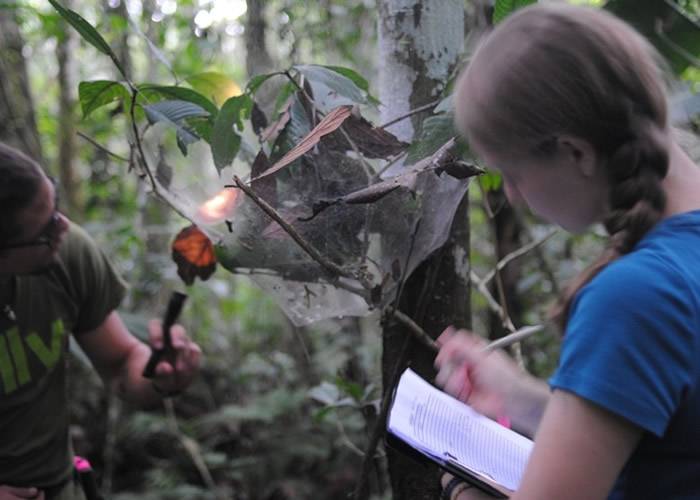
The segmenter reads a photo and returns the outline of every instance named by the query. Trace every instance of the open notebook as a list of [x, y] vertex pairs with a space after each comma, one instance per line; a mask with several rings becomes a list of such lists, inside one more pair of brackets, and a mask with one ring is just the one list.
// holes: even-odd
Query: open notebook
[[395, 392], [387, 420], [387, 440], [389, 445], [405, 450], [407, 446], [435, 462], [453, 474], [501, 498], [510, 496], [518, 487], [533, 445], [532, 441], [497, 423], [428, 383], [409, 368], [402, 375]]

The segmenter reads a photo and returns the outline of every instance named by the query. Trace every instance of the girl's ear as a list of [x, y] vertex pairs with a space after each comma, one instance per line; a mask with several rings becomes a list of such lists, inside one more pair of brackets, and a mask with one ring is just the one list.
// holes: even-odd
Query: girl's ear
[[568, 162], [577, 168], [584, 177], [591, 177], [595, 175], [598, 162], [598, 156], [592, 144], [586, 140], [575, 136], [563, 136], [558, 138], [558, 143], [563, 160]]

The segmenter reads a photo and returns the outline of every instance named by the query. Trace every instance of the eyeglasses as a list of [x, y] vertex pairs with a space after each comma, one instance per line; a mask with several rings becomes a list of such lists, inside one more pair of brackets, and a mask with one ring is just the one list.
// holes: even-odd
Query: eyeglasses
[[37, 237], [30, 241], [24, 242], [20, 242], [1, 246], [0, 251], [41, 246], [46, 246], [52, 249], [56, 235], [62, 216], [58, 208], [59, 204], [58, 190], [57, 181], [52, 177], [48, 178], [54, 186], [54, 211], [49, 220], [44, 226]]

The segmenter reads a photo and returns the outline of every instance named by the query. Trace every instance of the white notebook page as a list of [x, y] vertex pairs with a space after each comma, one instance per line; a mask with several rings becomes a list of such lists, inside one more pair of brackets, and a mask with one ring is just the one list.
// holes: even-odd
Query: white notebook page
[[450, 457], [467, 468], [485, 475], [510, 490], [516, 490], [520, 482], [524, 468], [532, 448], [532, 441], [506, 428], [473, 410], [468, 406], [435, 388], [408, 368], [401, 377], [388, 423], [389, 430], [415, 447], [441, 459]]

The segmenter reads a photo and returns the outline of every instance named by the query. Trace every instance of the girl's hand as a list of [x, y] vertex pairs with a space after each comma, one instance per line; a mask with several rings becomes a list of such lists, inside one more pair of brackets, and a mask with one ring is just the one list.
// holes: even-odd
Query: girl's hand
[[467, 483], [460, 481], [452, 481], [455, 477], [448, 473], [444, 473], [441, 479], [441, 485], [443, 489], [440, 500], [492, 500], [494, 497]]
[[26, 499], [45, 500], [44, 492], [33, 487], [14, 487], [6, 485], [0, 485], [0, 500], [17, 500]]
[[518, 380], [524, 376], [513, 360], [502, 351], [485, 352], [486, 342], [480, 337], [468, 331], [448, 327], [437, 340], [440, 349], [434, 363], [438, 371], [436, 382], [448, 393], [471, 406], [481, 413], [495, 419], [509, 414], [509, 401], [517, 387]]

